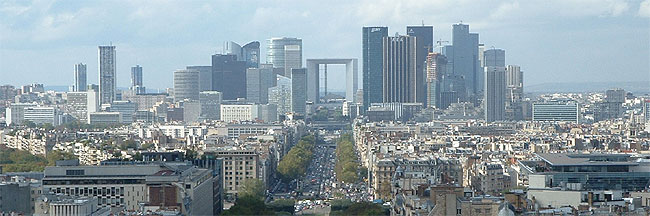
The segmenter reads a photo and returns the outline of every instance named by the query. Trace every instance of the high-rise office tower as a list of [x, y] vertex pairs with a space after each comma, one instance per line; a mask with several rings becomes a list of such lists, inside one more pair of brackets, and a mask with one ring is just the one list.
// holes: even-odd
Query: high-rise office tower
[[241, 53], [242, 59], [239, 59], [245, 61], [246, 63], [247, 68], [257, 68], [259, 67], [260, 53], [260, 43], [257, 41], [252, 41], [245, 45], [241, 48]]
[[174, 71], [174, 77], [173, 81], [174, 87], [173, 96], [175, 102], [181, 101], [185, 99], [194, 100], [199, 100], [199, 72], [195, 70], [182, 69]]
[[115, 100], [116, 94], [116, 57], [115, 46], [110, 45], [108, 46], [99, 46], [98, 52], [99, 72], [99, 87], [100, 103], [103, 104], [111, 103]]
[[276, 85], [268, 89], [268, 103], [276, 105], [277, 109], [277, 114], [282, 115], [286, 114], [287, 112], [291, 112], [291, 108], [292, 102], [291, 104], [292, 95], [291, 97], [292, 92], [291, 88], [292, 86], [292, 82], [291, 78], [286, 77], [276, 73]]
[[479, 69], [480, 63], [478, 59], [478, 44], [479, 38], [478, 34], [469, 32], [469, 25], [464, 24], [454, 24], [452, 33], [453, 55], [447, 55], [448, 59], [452, 59], [453, 65], [453, 73], [456, 75], [460, 75], [464, 77], [467, 96], [473, 98], [478, 93], [482, 91], [482, 83], [480, 82], [482, 75], [482, 70]]
[[484, 59], [485, 45], [483, 44], [479, 44], [478, 49], [479, 58], [478, 58], [480, 62], [480, 68], [486, 67], [485, 66], [485, 61], [484, 63], [485, 57]]
[[226, 41], [225, 43], [224, 41], [223, 51], [222, 53], [226, 55], [235, 55], [237, 58], [237, 60], [242, 60], [242, 55], [241, 50], [242, 52], [242, 48], [238, 43], [231, 41]]
[[650, 124], [650, 100], [644, 100], [643, 103], [643, 116], [646, 124]]
[[268, 64], [262, 64], [262, 67], [258, 68], [248, 68], [246, 74], [246, 98], [248, 102], [259, 104], [264, 104], [268, 103], [268, 88], [273, 87], [274, 85], [275, 73], [274, 75], [272, 65]]
[[221, 92], [213, 91], [202, 91], [199, 93], [200, 111], [200, 116], [206, 119], [214, 120], [218, 120], [220, 117], [220, 106], [222, 102], [222, 96]]
[[199, 71], [199, 87], [200, 91], [210, 91], [213, 89], [212, 86], [212, 66], [186, 66], [186, 69], [196, 70]]
[[142, 94], [146, 93], [145, 87], [143, 85], [143, 79], [142, 68], [140, 65], [136, 65], [132, 67], [131, 68], [131, 90], [136, 94]]
[[486, 50], [484, 51], [483, 56], [483, 63], [484, 67], [492, 67], [490, 66], [497, 67], [505, 67], [505, 50], [492, 48], [493, 49]]
[[212, 87], [214, 91], [222, 92], [223, 98], [225, 100], [235, 100], [238, 98], [246, 98], [246, 62], [242, 61], [238, 61], [236, 55], [228, 55], [216, 54], [212, 56]]
[[302, 39], [296, 38], [290, 38], [284, 37], [282, 38], [274, 38], [268, 39], [267, 56], [267, 63], [272, 64], [276, 68], [284, 68], [285, 76], [290, 77], [292, 72], [291, 69], [294, 68], [302, 68]]
[[304, 115], [306, 114], [307, 88], [307, 75], [306, 68], [293, 68], [291, 74], [291, 105], [291, 112], [298, 113]]
[[597, 109], [594, 112], [594, 117], [596, 121], [599, 121], [609, 119], [621, 118], [624, 111], [622, 106], [625, 101], [625, 97], [626, 93], [624, 89], [616, 88], [614, 89], [610, 89], [605, 92], [605, 100], [597, 105]]
[[74, 82], [73, 91], [75, 92], [79, 92], [86, 91], [87, 89], [87, 67], [84, 63], [79, 63], [74, 65]]
[[485, 82], [484, 101], [484, 105], [485, 121], [488, 122], [502, 121], [505, 120], [506, 87], [506, 67], [485, 67]]
[[515, 121], [524, 120], [524, 105], [522, 101], [523, 97], [523, 72], [521, 71], [519, 66], [513, 65], [507, 65], [506, 68], [506, 119]]
[[415, 37], [416, 43], [416, 88], [416, 102], [422, 103], [425, 106], [427, 106], [426, 79], [426, 68], [425, 64], [427, 59], [428, 52], [433, 52], [433, 26], [426, 26], [407, 26], [407, 35], [410, 36]]
[[383, 103], [383, 97], [383, 38], [388, 36], [388, 27], [363, 27], [362, 31], [363, 37], [362, 35], [363, 79], [363, 105], [364, 109], [367, 109], [371, 103]]
[[416, 102], [417, 95], [416, 86], [417, 77], [416, 74], [416, 44], [415, 37], [400, 35], [384, 37], [383, 42], [383, 102], [386, 103], [396, 102], [407, 103], [411, 103]]
[[506, 70], [506, 77], [507, 95], [507, 99], [513, 102], [520, 101], [523, 96], [523, 73], [520, 69], [520, 66], [514, 65], [507, 65]]
[[430, 52], [426, 59], [426, 95], [427, 103], [426, 103], [428, 107], [440, 107], [441, 83], [443, 75], [446, 71], [447, 58], [443, 55], [439, 53]]

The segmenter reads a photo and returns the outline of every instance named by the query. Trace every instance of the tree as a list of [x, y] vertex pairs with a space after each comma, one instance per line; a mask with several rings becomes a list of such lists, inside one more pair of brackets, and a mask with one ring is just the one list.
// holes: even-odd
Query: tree
[[257, 199], [264, 200], [266, 188], [264, 184], [261, 180], [257, 179], [251, 179], [253, 178], [249, 179], [246, 179], [240, 189], [238, 195], [240, 197], [249, 197]]
[[337, 142], [336, 154], [337, 158], [335, 166], [335, 171], [337, 175], [338, 180], [346, 182], [351, 183], [355, 182], [359, 180], [359, 163], [356, 156], [355, 151], [354, 143], [351, 134], [344, 134]]
[[331, 203], [331, 211], [330, 215], [366, 215], [370, 216], [381, 215], [389, 215], [389, 211], [382, 206], [378, 204], [367, 202], [360, 202], [354, 203], [349, 200], [333, 200]]
[[122, 150], [133, 149], [137, 149], [137, 143], [136, 141], [132, 139], [127, 139], [129, 140], [124, 140], [120, 145], [120, 149]]
[[308, 135], [301, 138], [299, 142], [282, 158], [277, 168], [277, 171], [283, 181], [288, 182], [295, 179], [299, 178], [305, 175], [307, 167], [311, 161], [313, 157], [313, 151], [315, 139], [312, 135]]
[[33, 122], [29, 120], [27, 120], [23, 122], [24, 125], [29, 128], [35, 128], [37, 125]]
[[274, 212], [268, 209], [264, 203], [264, 201], [253, 197], [248, 196], [244, 196], [238, 198], [234, 206], [227, 210], [223, 212], [223, 215], [274, 215]]
[[190, 149], [186, 150], [186, 151], [184, 156], [185, 160], [195, 160], [197, 158], [198, 154], [196, 151]]
[[294, 212], [295, 200], [291, 199], [279, 199], [269, 203], [267, 207], [271, 209], [276, 212], [286, 212], [290, 214]]

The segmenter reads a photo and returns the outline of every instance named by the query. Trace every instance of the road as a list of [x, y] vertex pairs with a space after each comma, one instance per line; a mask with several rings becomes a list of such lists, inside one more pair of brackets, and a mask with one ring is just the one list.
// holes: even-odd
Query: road
[[[325, 143], [316, 143], [314, 150], [314, 155], [311, 162], [307, 168], [306, 175], [297, 182], [295, 181], [288, 185], [282, 185], [273, 189], [273, 198], [291, 198], [297, 200], [295, 207], [297, 211], [294, 213], [301, 214], [316, 213], [317, 215], [328, 214], [330, 209], [328, 200], [335, 199], [349, 199], [354, 202], [363, 201], [371, 201], [366, 192], [365, 183], [344, 183], [337, 181], [336, 174], [334, 170], [336, 161], [336, 142], [340, 136], [340, 132], [320, 130], [318, 135], [322, 137]], [[313, 202], [304, 200], [314, 200]]]

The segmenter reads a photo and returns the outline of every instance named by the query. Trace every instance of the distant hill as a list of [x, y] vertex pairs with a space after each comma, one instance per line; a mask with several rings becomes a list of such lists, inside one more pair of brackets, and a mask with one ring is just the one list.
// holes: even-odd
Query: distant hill
[[650, 93], [650, 81], [632, 81], [628, 82], [578, 82], [556, 83], [546, 83], [534, 85], [527, 86], [523, 87], [525, 92], [536, 93], [549, 93], [553, 92], [562, 93], [568, 93], [575, 92], [573, 93], [584, 92], [603, 92], [609, 89], [616, 88], [621, 88], [627, 91], [632, 92], [635, 94], [646, 94]]

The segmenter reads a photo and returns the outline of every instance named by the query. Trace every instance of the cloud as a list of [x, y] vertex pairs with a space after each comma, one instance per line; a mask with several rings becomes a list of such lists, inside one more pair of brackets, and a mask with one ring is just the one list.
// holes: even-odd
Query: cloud
[[639, 8], [638, 15], [642, 17], [650, 17], [650, 0], [646, 0], [642, 2], [641, 1]]

